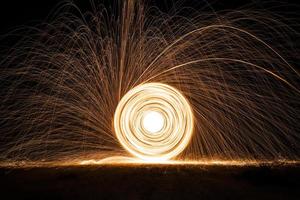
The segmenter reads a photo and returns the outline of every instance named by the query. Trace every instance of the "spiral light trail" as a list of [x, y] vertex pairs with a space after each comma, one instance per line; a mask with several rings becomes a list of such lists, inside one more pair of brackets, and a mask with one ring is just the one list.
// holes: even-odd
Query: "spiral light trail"
[[184, 150], [188, 144], [192, 136], [193, 130], [193, 115], [192, 110], [186, 98], [175, 88], [165, 84], [159, 83], [146, 83], [138, 86], [129, 91], [120, 101], [115, 112], [114, 123], [115, 131], [118, 139], [124, 148], [132, 154], [142, 159], [152, 161], [158, 161], [167, 160], [174, 157]]

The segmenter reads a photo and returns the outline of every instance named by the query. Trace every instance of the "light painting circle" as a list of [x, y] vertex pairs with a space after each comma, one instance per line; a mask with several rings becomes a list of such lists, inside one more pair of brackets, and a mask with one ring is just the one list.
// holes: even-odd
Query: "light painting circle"
[[[193, 113], [190, 105], [186, 98], [175, 88], [166, 84], [158, 83], [147, 83], [138, 86], [132, 89], [125, 94], [117, 106], [114, 117], [114, 127], [117, 138], [123, 147], [129, 152], [135, 156], [147, 161], [163, 161], [174, 157], [181, 153], [186, 147], [191, 139], [193, 132], [194, 121], [193, 117]], [[160, 115], [155, 115], [157, 116], [163, 117], [163, 124], [161, 128], [154, 131], [149, 131], [149, 129], [145, 128], [143, 121], [149, 112], [154, 112]], [[153, 123], [156, 123], [154, 119]]]

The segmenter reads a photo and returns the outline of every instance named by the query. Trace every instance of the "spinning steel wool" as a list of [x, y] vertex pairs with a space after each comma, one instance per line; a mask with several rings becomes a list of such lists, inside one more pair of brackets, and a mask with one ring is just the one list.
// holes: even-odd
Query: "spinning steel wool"
[[[176, 89], [164, 84], [156, 83], [148, 83], [132, 89], [123, 97], [119, 104], [115, 113], [114, 124], [117, 137], [123, 146], [134, 155], [143, 159], [154, 161], [166, 160], [175, 156], [182, 152], [189, 142], [191, 138], [193, 129], [193, 117], [191, 108], [185, 98]], [[154, 127], [158, 123], [154, 120], [162, 116], [163, 123], [161, 128], [151, 131], [150, 127]], [[148, 130], [145, 125], [145, 120], [149, 114], [153, 116], [153, 124], [150, 124]]]
[[0, 122], [1, 126], [0, 145], [0, 162], [66, 162], [71, 163], [133, 155], [143, 160], [160, 162], [172, 159], [178, 161], [227, 160], [269, 161], [281, 159], [290, 160], [299, 160], [300, 154], [299, 115], [300, 117], [299, 73], [295, 67], [299, 54], [299, 48], [290, 42], [300, 34], [293, 29], [294, 21], [286, 21], [278, 15], [249, 9], [216, 13], [202, 11], [201, 13], [188, 8], [179, 9], [164, 13], [156, 8], [145, 5], [143, 1], [127, 0], [108, 11], [103, 5], [93, 5], [93, 11], [82, 14], [75, 6], [68, 4], [60, 8], [50, 22], [20, 33], [25, 37], [2, 57], [0, 78], [1, 86]]

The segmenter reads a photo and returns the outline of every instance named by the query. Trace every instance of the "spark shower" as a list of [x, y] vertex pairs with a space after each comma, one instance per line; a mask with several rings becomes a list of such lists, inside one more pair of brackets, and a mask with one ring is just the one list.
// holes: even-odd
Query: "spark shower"
[[0, 145], [0, 159], [1, 163], [51, 162], [58, 163], [64, 161], [68, 163], [82, 162], [89, 159], [106, 160], [111, 158], [135, 156], [142, 159], [153, 161], [173, 160], [184, 161], [219, 160], [224, 162], [238, 160], [248, 161], [299, 160], [300, 154], [299, 114], [300, 102], [299, 75], [294, 60], [299, 59], [299, 48], [293, 44], [293, 38], [299, 38], [299, 34], [293, 27], [296, 22], [264, 10], [243, 9], [236, 11], [213, 12], [207, 11], [197, 11], [187, 7], [171, 9], [166, 14], [154, 6], [149, 6], [147, 1], [126, 0], [109, 9], [102, 5], [92, 1], [92, 11], [83, 13], [75, 6], [69, 3], [62, 5], [48, 22], [35, 27], [18, 30], [12, 33], [23, 35], [23, 39], [3, 55], [0, 64], [1, 97], [0, 122], [1, 126]]

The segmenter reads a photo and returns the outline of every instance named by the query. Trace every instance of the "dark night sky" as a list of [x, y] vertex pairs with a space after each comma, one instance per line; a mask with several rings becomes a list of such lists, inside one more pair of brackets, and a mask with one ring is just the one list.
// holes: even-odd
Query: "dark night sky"
[[[51, 16], [57, 6], [66, 1], [60, 0], [11, 0], [7, 1], [5, 0], [0, 2], [0, 50], [1, 54], [12, 47], [20, 38], [13, 38], [1, 37], [2, 36], [14, 30], [23, 25], [34, 26], [46, 21], [47, 17]], [[167, 12], [174, 7], [175, 2], [177, 2], [176, 8], [180, 8], [184, 6], [192, 7], [198, 10], [211, 11], [233, 10], [237, 10], [241, 8], [250, 7], [253, 9], [262, 9], [274, 10], [272, 7], [280, 6], [274, 9], [276, 13], [281, 11], [285, 15], [300, 19], [299, 15], [300, 1], [295, 3], [287, 0], [281, 0], [280, 3], [272, 3], [272, 1], [256, 0], [183, 0], [145, 0], [145, 2], [158, 7], [163, 11]], [[118, 0], [72, 0], [81, 10], [83, 12], [91, 10], [90, 1], [104, 3], [107, 7], [111, 6], [113, 2], [121, 2]]]
[[[0, 35], [4, 34], [18, 26], [24, 25], [35, 25], [38, 21], [42, 21], [47, 18], [47, 17], [62, 0], [27, 0], [23, 1], [19, 0], [11, 0], [7, 1], [0, 1]], [[232, 0], [228, 1], [220, 0], [211, 0], [207, 1], [199, 0], [183, 0], [177, 2], [184, 2], [183, 5], [190, 6], [201, 9], [204, 5], [208, 10], [207, 3], [209, 1], [209, 5], [216, 11], [220, 10], [229, 9], [236, 9], [249, 4], [257, 8], [264, 7], [266, 1], [258, 0]], [[146, 2], [150, 2], [151, 5], [154, 4], [163, 10], [167, 10], [169, 8], [174, 4], [175, 0], [146, 0]], [[74, 0], [75, 4], [84, 11], [84, 10], [89, 9], [90, 1], [88, 0]], [[108, 0], [95, 0], [95, 2], [103, 2], [106, 4], [112, 4], [110, 3], [117, 0], [110, 1]], [[295, 13], [299, 10], [296, 5], [291, 7], [295, 9], [294, 11]], [[289, 12], [293, 12], [289, 7]], [[286, 0], [280, 2], [287, 2]], [[289, 1], [288, 4], [292, 4]]]
[[[67, 1], [59, 0], [10, 0], [8, 1], [4, 0], [0, 1], [0, 52], [5, 54], [20, 38], [16, 37], [1, 37], [1, 36], [5, 35], [23, 25], [34, 26], [46, 21], [47, 17], [52, 15], [56, 7]], [[300, 1], [296, 1], [294, 2], [286, 0], [281, 0], [274, 3], [276, 1], [264, 0], [145, 0], [148, 4], [157, 6], [163, 11], [167, 12], [170, 8], [174, 7], [175, 2], [177, 2], [176, 8], [180, 8], [184, 6], [192, 7], [200, 11], [211, 11], [234, 10], [238, 10], [242, 8], [261, 9], [266, 9], [270, 11], [274, 11], [286, 17], [292, 17], [293, 19], [297, 19], [297, 24], [300, 24]], [[91, 1], [103, 3], [109, 8], [113, 2], [121, 2], [118, 0], [72, 0], [81, 10], [83, 12], [91, 10]], [[293, 41], [295, 46], [299, 45], [299, 38], [294, 38]], [[293, 58], [295, 59], [294, 63], [298, 63], [298, 58]], [[299, 26], [297, 27], [292, 27], [299, 31]]]

